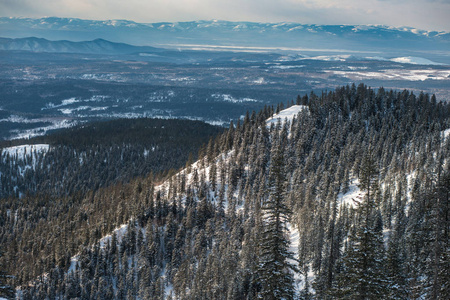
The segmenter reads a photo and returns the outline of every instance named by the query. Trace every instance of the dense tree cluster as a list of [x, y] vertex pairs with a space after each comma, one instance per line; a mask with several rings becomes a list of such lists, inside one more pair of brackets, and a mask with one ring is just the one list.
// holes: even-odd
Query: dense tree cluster
[[[292, 120], [267, 126], [265, 120], [275, 112], [271, 107], [247, 116], [206, 146], [198, 161], [158, 186], [150, 179], [138, 180], [126, 185], [119, 185], [79, 196], [77, 210], [73, 210], [75, 199], [60, 198], [49, 201], [37, 197], [14, 201], [1, 201], [1, 245], [10, 245], [5, 251], [6, 271], [17, 276], [16, 282], [21, 299], [276, 299], [448, 299], [450, 292], [448, 276], [449, 252], [450, 138], [444, 138], [443, 132], [450, 127], [450, 106], [422, 93], [417, 96], [407, 91], [397, 92], [352, 85], [319, 96], [314, 94], [298, 98], [296, 103], [308, 106]], [[52, 235], [45, 231], [50, 230], [61, 237], [54, 247], [47, 244]], [[294, 233], [298, 233], [295, 251], [291, 251]], [[40, 208], [25, 206], [26, 200]], [[33, 244], [42, 241], [38, 248]]]
[[209, 125], [199, 121], [152, 119], [144, 118], [140, 119], [123, 119], [104, 122], [98, 122], [59, 131], [50, 135], [26, 140], [3, 142], [4, 147], [23, 143], [44, 144], [51, 144], [50, 151], [43, 153], [34, 151], [23, 157], [14, 154], [0, 154], [0, 197], [17, 196], [21, 194], [34, 194], [69, 195], [75, 192], [85, 192], [119, 182], [123, 183], [140, 176], [146, 176], [152, 173], [167, 173], [172, 169], [177, 169], [184, 165], [191, 153], [196, 155], [201, 146], [207, 143], [209, 139], [221, 132], [222, 128]]

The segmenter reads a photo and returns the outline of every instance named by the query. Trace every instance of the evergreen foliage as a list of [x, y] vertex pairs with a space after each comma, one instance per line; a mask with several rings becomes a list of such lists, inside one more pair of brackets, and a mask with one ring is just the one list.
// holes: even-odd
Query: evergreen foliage
[[383, 226], [381, 215], [376, 209], [375, 199], [373, 195], [377, 184], [377, 170], [374, 162], [367, 154], [363, 159], [360, 171], [360, 186], [365, 192], [366, 196], [358, 203], [357, 216], [358, 219], [355, 228], [350, 235], [348, 244], [342, 258], [342, 269], [338, 277], [337, 287], [333, 294], [341, 299], [384, 299], [387, 295], [388, 289], [388, 283], [385, 272], [386, 264], [386, 257], [382, 232]]
[[141, 118], [143, 119], [122, 119], [103, 122], [96, 122], [67, 129], [59, 130], [49, 135], [28, 140], [17, 140], [1, 143], [4, 147], [25, 144], [50, 144], [49, 152], [40, 153], [35, 151], [27, 154], [23, 159], [16, 154], [1, 154], [0, 148], [0, 176], [0, 197], [17, 196], [21, 194], [49, 194], [59, 196], [64, 196], [79, 192], [86, 192], [117, 183], [123, 183], [140, 176], [148, 176], [150, 173], [168, 175], [184, 165], [190, 155], [195, 158], [202, 145], [207, 143], [209, 139], [223, 131], [223, 128], [209, 125], [200, 121], [153, 119]]
[[[443, 131], [450, 128], [450, 106], [424, 94], [415, 95], [408, 91], [397, 92], [380, 89], [375, 91], [361, 84], [338, 88], [333, 92], [298, 97], [298, 101], [308, 107], [290, 121], [267, 127], [266, 121], [276, 109], [267, 107], [260, 112], [249, 114], [209, 143], [195, 162], [163, 182], [147, 177], [63, 197], [52, 195], [26, 195], [21, 199], [5, 198], [0, 201], [0, 243], [4, 248], [6, 273], [16, 276], [14, 282], [21, 299], [58, 299], [70, 298], [91, 299], [282, 299], [447, 299], [449, 295], [448, 265], [450, 221], [448, 217], [450, 165], [450, 138], [444, 138]], [[298, 251], [288, 252], [295, 245]]]
[[[280, 136], [275, 135], [277, 138], [274, 144], [271, 156], [272, 160], [269, 175], [269, 179], [268, 190], [269, 196], [262, 206], [263, 218], [263, 229], [260, 247], [260, 277], [262, 289], [261, 296], [264, 299], [294, 299], [293, 273], [298, 271], [294, 264], [289, 261], [294, 259], [294, 255], [289, 250], [288, 230], [287, 225], [290, 219], [292, 213], [288, 207], [286, 202], [286, 186], [287, 182], [284, 167], [284, 160], [283, 149], [286, 143], [284, 131], [279, 130]], [[281, 127], [279, 123], [277, 127]]]
[[0, 297], [2, 297], [6, 299], [14, 299], [15, 297], [15, 291], [13, 287], [9, 284], [10, 281], [13, 276], [9, 275], [4, 271], [4, 267], [2, 262], [2, 258], [3, 256], [0, 249]]

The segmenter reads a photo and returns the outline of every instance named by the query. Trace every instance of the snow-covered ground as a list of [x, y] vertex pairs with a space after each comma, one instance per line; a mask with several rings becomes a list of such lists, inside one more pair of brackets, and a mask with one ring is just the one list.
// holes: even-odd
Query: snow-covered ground
[[102, 95], [95, 95], [90, 98], [86, 99], [79, 99], [74, 97], [67, 99], [62, 100], [60, 104], [55, 104], [51, 102], [47, 103], [41, 110], [52, 109], [68, 106], [78, 103], [85, 102], [101, 102], [109, 98], [110, 98], [110, 96]]
[[[38, 163], [38, 157], [42, 154], [46, 154], [49, 150], [50, 146], [47, 144], [28, 145], [23, 145], [11, 147], [0, 149], [0, 164], [6, 164], [4, 163], [12, 164], [16, 164], [20, 161], [26, 161], [26, 163], [18, 165], [18, 172], [19, 176], [24, 176], [27, 170], [36, 170]], [[7, 157], [15, 158], [7, 162]], [[17, 192], [18, 186], [15, 186], [13, 191]], [[19, 191], [19, 199], [24, 195]], [[2, 173], [0, 171], [0, 176]]]
[[340, 61], [343, 62], [355, 60], [372, 60], [387, 61], [400, 63], [404, 64], [425, 65], [445, 65], [425, 58], [419, 57], [408, 56], [402, 57], [387, 58], [378, 56], [369, 57], [349, 55], [347, 54], [342, 55], [326, 55], [318, 56], [304, 57], [296, 60], [306, 59], [309, 60], [336, 61]]
[[44, 153], [48, 152], [49, 148], [49, 144], [42, 144], [30, 145], [26, 144], [28, 145], [23, 145], [11, 147], [3, 148], [1, 153], [2, 153], [3, 160], [8, 154], [11, 156], [16, 156], [17, 154], [17, 158], [23, 160], [26, 156], [31, 157], [31, 156], [34, 152], [39, 153]]
[[428, 79], [433, 80], [450, 80], [450, 70], [426, 69], [418, 69], [414, 70], [406, 69], [385, 69], [387, 70], [375, 71], [369, 71], [365, 72], [361, 71], [348, 71], [328, 70], [324, 70], [324, 72], [345, 77], [354, 80], [378, 79], [381, 80], [396, 80], [419, 81], [423, 81]]
[[[17, 122], [20, 123], [34, 123], [45, 122], [50, 123], [49, 125], [37, 127], [29, 129], [19, 129], [11, 130], [9, 140], [20, 139], [25, 139], [45, 135], [48, 131], [58, 129], [71, 127], [79, 123], [75, 120], [64, 119], [58, 118], [60, 119], [30, 119], [32, 120], [25, 119], [22, 121]], [[14, 122], [8, 119], [7, 121]]]
[[105, 248], [107, 244], [111, 242], [113, 234], [116, 234], [116, 237], [119, 242], [120, 242], [126, 233], [128, 229], [128, 224], [124, 224], [119, 227], [113, 230], [113, 233], [109, 234], [100, 239], [100, 248]]
[[273, 65], [268, 68], [277, 69], [289, 69], [302, 68], [306, 66], [304, 65]]
[[218, 100], [222, 100], [226, 102], [236, 103], [251, 102], [259, 102], [259, 100], [248, 98], [236, 98], [228, 94], [213, 94], [211, 95], [214, 99]]
[[[107, 235], [100, 239], [99, 243], [100, 249], [104, 249], [108, 243], [110, 243], [112, 239], [112, 236], [115, 232], [117, 239], [117, 241], [120, 243], [122, 240], [128, 229], [128, 224], [124, 224], [119, 227], [113, 230], [112, 234]], [[74, 272], [79, 264], [79, 255], [76, 255], [71, 258], [71, 263], [67, 273], [69, 273]]]
[[323, 56], [318, 56], [306, 57], [303, 59], [313, 60], [332, 61], [341, 61], [343, 62], [348, 60], [353, 56], [349, 55], [324, 55], [326, 56], [321, 55]]
[[110, 107], [106, 106], [99, 107], [83, 106], [79, 106], [81, 107], [71, 108], [64, 108], [58, 109], [61, 113], [66, 114], [71, 114], [75, 111], [76, 112], [85, 110], [94, 111], [101, 111], [106, 110]]
[[349, 189], [345, 194], [341, 192], [341, 193], [338, 194], [338, 202], [340, 205], [344, 205], [352, 207], [356, 202], [360, 202], [361, 198], [363, 195], [363, 193], [358, 186], [359, 184], [359, 180], [357, 179], [352, 179], [349, 185]]
[[308, 107], [303, 105], [293, 105], [270, 118], [266, 121], [267, 125], [269, 126], [273, 123], [277, 124], [278, 120], [282, 121], [287, 120], [292, 121], [294, 117], [295, 117], [302, 111], [306, 109], [308, 109]]
[[450, 128], [448, 129], [447, 129], [443, 131], [442, 132], [443, 140], [445, 141], [450, 135]]
[[401, 63], [411, 64], [424, 65], [442, 65], [444, 64], [434, 62], [428, 59], [419, 57], [414, 57], [408, 56], [406, 57], [399, 57], [390, 59], [390, 61]]
[[[299, 258], [298, 252], [299, 242], [299, 232], [297, 228], [291, 224], [288, 224], [289, 238], [290, 244], [289, 251], [294, 254], [294, 258], [297, 259]], [[294, 283], [297, 293], [301, 290], [302, 277], [299, 272], [298, 274], [297, 271], [294, 275]], [[294, 261], [289, 261], [298, 268], [298, 261], [292, 260]]]
[[[300, 112], [304, 110], [308, 110], [308, 107], [303, 105], [295, 105], [283, 110], [277, 114], [266, 120], [266, 123], [269, 127], [271, 123], [277, 123], [278, 120], [283, 121], [292, 121]], [[194, 173], [197, 172], [198, 176], [202, 173], [209, 174], [211, 165], [208, 165], [201, 169], [201, 163], [202, 162], [198, 161], [193, 163], [190, 167], [190, 172], [186, 169], [181, 170], [180, 172], [174, 175], [174, 177], [181, 176], [185, 176], [186, 184], [191, 184], [193, 180]], [[234, 153], [234, 150], [231, 150], [227, 153], [223, 153], [217, 157], [216, 157], [215, 161], [216, 165], [220, 161], [227, 163]], [[155, 186], [155, 190], [167, 193], [169, 188], [168, 181], [161, 183], [161, 185]], [[217, 183], [220, 187], [221, 183], [219, 173], [217, 173]], [[242, 205], [239, 205], [235, 208], [238, 210], [242, 209]], [[238, 197], [237, 190], [233, 196]], [[227, 207], [227, 202], [224, 202], [225, 210]], [[229, 189], [225, 186], [225, 190]]]

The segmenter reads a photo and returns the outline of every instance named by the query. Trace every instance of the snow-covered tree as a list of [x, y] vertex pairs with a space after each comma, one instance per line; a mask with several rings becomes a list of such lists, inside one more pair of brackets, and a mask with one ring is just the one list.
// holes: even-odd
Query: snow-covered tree
[[383, 228], [381, 215], [376, 208], [375, 201], [373, 195], [377, 185], [377, 179], [378, 173], [373, 159], [367, 155], [363, 158], [360, 170], [360, 187], [364, 190], [366, 194], [359, 204], [357, 210], [359, 221], [356, 228], [350, 236], [347, 248], [342, 260], [342, 269], [337, 279], [338, 281], [337, 286], [334, 291], [334, 296], [344, 299], [382, 299], [386, 297], [388, 283], [385, 272], [385, 252], [382, 232]]
[[263, 229], [260, 246], [260, 265], [259, 269], [261, 286], [261, 292], [260, 294], [263, 299], [293, 299], [294, 295], [293, 276], [292, 271], [298, 271], [292, 261], [294, 259], [293, 254], [289, 250], [289, 241], [287, 237], [288, 230], [287, 227], [291, 214], [290, 210], [286, 204], [286, 181], [284, 167], [284, 158], [282, 141], [278, 140], [272, 151], [272, 159], [269, 180], [269, 197], [264, 204], [262, 208], [263, 216]]

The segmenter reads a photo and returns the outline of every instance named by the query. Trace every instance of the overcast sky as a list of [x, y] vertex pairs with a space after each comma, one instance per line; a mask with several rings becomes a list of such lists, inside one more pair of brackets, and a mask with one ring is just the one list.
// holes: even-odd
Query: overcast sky
[[38, 17], [51, 16], [101, 20], [114, 19], [125, 19], [142, 22], [209, 20], [214, 19], [237, 21], [277, 22], [287, 21], [308, 24], [379, 24], [397, 26], [409, 26], [421, 29], [450, 31], [450, 0], [0, 0], [0, 15], [7, 17]]

